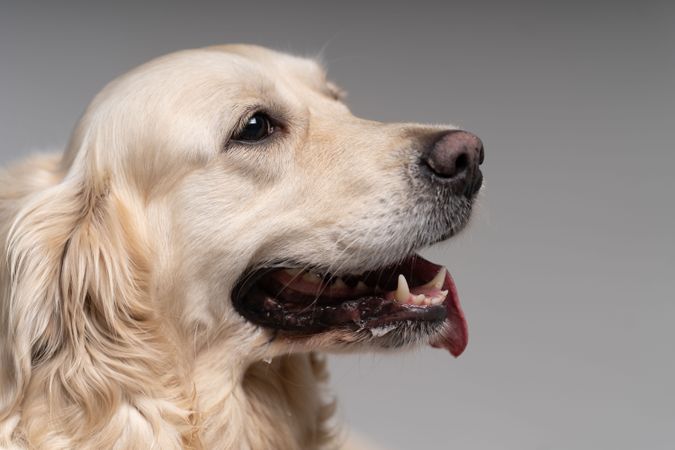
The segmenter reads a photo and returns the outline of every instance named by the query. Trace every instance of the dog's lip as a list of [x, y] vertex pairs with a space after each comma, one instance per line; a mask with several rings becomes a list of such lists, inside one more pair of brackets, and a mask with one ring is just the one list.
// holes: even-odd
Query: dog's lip
[[[359, 293], [349, 289], [337, 290], [323, 288], [309, 292], [308, 283], [302, 280], [303, 274], [310, 276], [311, 272], [323, 273], [321, 270], [303, 271], [300, 264], [290, 264], [249, 272], [232, 294], [238, 310], [248, 319], [260, 325], [290, 332], [315, 333], [338, 327], [349, 327], [361, 329], [372, 329], [407, 320], [444, 322], [442, 333], [433, 338], [430, 343], [434, 347], [446, 349], [457, 358], [464, 350], [468, 342], [468, 326], [460, 304], [455, 284], [447, 269], [440, 289], [448, 292], [442, 304], [420, 305], [401, 303], [394, 298], [397, 274], [406, 274], [411, 284], [411, 294], [418, 293], [423, 285], [431, 282], [444, 267], [435, 264], [415, 254], [397, 264], [377, 271], [377, 281], [373, 283], [371, 272], [355, 277], [361, 277], [358, 282], [366, 281], [371, 285], [382, 285], [382, 289]], [[289, 273], [295, 273], [298, 280], [290, 283]]]

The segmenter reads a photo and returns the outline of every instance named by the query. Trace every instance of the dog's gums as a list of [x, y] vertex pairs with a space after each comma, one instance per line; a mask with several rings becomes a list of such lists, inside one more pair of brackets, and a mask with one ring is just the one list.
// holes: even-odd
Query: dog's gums
[[238, 285], [233, 295], [235, 306], [241, 314], [253, 323], [291, 335], [302, 336], [338, 329], [355, 331], [370, 330], [374, 337], [381, 337], [383, 329], [393, 330], [398, 327], [406, 327], [415, 322], [423, 322], [442, 331], [430, 344], [448, 349], [454, 356], [459, 356], [466, 347], [468, 338], [467, 326], [453, 281], [446, 269], [415, 255], [398, 264], [357, 275], [338, 276], [321, 270], [306, 270], [298, 268], [278, 268], [257, 270], [246, 275]]

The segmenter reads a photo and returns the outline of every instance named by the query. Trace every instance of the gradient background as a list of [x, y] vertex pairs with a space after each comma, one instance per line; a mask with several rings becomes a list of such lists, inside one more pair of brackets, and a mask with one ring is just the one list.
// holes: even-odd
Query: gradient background
[[675, 449], [675, 211], [675, 146], [675, 9], [672, 2], [586, 2], [531, 3], [387, 1], [377, 5], [338, 2], [258, 2], [130, 3], [35, 5], [30, 2], [0, 3], [0, 151], [2, 163], [41, 149], [63, 145], [75, 121], [94, 94], [110, 79], [153, 57], [178, 49], [228, 42], [250, 42], [312, 56], [322, 50], [332, 78], [349, 91], [348, 102], [357, 115], [388, 121], [453, 122], [479, 134], [486, 144], [486, 193], [470, 230], [457, 239], [424, 253], [448, 265], [455, 276], [470, 324], [471, 341], [466, 353], [457, 361], [438, 349], [400, 355], [356, 355], [332, 358], [333, 385], [340, 398], [342, 417], [353, 427], [389, 449], [593, 449]]

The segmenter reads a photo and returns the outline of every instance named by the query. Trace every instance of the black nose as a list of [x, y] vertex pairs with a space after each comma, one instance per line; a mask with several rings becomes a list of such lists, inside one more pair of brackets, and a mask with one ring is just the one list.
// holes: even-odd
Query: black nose
[[471, 198], [481, 187], [483, 178], [479, 166], [484, 161], [484, 149], [482, 141], [474, 134], [459, 130], [452, 130], [442, 134], [429, 150], [423, 154], [422, 160], [430, 170], [432, 181], [450, 184], [454, 193], [458, 195], [463, 194]]

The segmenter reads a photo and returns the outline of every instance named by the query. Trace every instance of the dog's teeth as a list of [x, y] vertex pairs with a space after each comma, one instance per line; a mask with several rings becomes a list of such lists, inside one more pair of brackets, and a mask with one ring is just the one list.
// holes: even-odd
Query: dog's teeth
[[443, 303], [448, 294], [448, 290], [444, 290], [439, 292], [439, 294], [438, 294], [432, 298], [431, 299], [431, 304], [434, 305], [438, 305], [442, 303]]
[[345, 283], [343, 279], [338, 277], [335, 281], [333, 285], [334, 288], [339, 289], [348, 289], [348, 287], [346, 283]]
[[430, 282], [423, 286], [426, 287], [432, 287], [438, 289], [442, 289], [445, 279], [447, 273], [447, 269], [443, 266], [436, 275]]
[[416, 295], [412, 296], [412, 300], [415, 305], [421, 305], [425, 303], [426, 297], [424, 294], [418, 294], [420, 295]]
[[402, 273], [398, 278], [398, 284], [397, 289], [395, 295], [395, 300], [401, 303], [406, 303], [410, 297], [410, 293], [407, 281]]
[[368, 291], [368, 287], [363, 281], [359, 281], [355, 288], [356, 292], [360, 292], [359, 293]]

